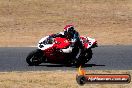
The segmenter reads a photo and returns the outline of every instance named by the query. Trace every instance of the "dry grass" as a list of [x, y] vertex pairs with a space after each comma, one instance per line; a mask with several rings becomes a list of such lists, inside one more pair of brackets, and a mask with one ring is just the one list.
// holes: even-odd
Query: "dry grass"
[[[77, 84], [75, 79], [76, 77], [77, 71], [55, 71], [57, 72], [49, 71], [38, 71], [40, 72], [36, 71], [38, 72], [0, 72], [0, 88], [131, 88], [131, 85], [132, 83], [128, 84], [86, 84], [83, 86], [81, 86]], [[128, 70], [120, 70], [122, 71], [112, 70], [113, 71], [107, 70], [102, 71], [100, 70], [90, 70], [86, 72], [89, 73], [94, 73], [92, 74], [103, 73], [101, 74], [106, 73], [106, 74], [111, 73], [116, 73], [116, 74], [120, 73], [124, 74], [127, 73], [132, 75], [132, 71], [130, 70], [126, 71]]]
[[75, 24], [76, 29], [80, 32], [81, 35], [84, 35], [96, 38], [100, 45], [110, 45], [114, 44], [114, 45], [118, 44], [125, 45], [131, 45], [132, 43], [132, 1], [130, 0], [0, 0], [0, 46], [35, 46], [41, 37], [45, 36], [51, 33], [55, 33], [61, 31], [65, 25], [71, 23]]

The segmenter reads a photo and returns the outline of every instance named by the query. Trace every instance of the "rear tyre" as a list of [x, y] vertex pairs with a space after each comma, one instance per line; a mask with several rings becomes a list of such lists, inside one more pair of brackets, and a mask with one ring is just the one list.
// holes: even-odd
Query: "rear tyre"
[[93, 54], [91, 49], [90, 49], [86, 50], [86, 52], [84, 58], [85, 59], [84, 62], [86, 63], [91, 60]]
[[29, 66], [37, 66], [42, 63], [44, 58], [43, 59], [43, 54], [41, 50], [37, 49], [38, 50], [35, 50], [29, 53], [26, 59], [26, 63], [27, 62]]
[[90, 60], [91, 60], [93, 54], [91, 49], [87, 49], [84, 53], [81, 54], [79, 58], [74, 61], [75, 66], [78, 67], [81, 65], [82, 66], [86, 65], [84, 64], [86, 63]]

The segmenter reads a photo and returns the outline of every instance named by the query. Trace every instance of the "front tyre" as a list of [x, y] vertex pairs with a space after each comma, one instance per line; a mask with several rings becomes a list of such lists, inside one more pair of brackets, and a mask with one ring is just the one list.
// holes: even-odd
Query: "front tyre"
[[26, 59], [26, 63], [27, 62], [29, 66], [36, 66], [42, 63], [43, 61], [43, 55], [41, 50], [37, 49], [38, 50], [35, 50], [29, 53]]

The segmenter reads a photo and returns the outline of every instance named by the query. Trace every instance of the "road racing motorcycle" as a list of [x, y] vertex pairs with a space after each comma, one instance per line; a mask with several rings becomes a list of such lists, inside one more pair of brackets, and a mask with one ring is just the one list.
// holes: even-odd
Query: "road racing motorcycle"
[[91, 59], [93, 54], [92, 52], [92, 48], [98, 47], [97, 46], [97, 41], [94, 39], [89, 37], [85, 37], [81, 36], [80, 39], [80, 40], [83, 45], [83, 49], [84, 47], [83, 53], [81, 50], [75, 43], [74, 46], [71, 46], [71, 41], [67, 40], [69, 39], [59, 37], [53, 38], [49, 38], [49, 36], [47, 36], [43, 38], [39, 41], [38, 45], [38, 49], [35, 50], [29, 53], [26, 59], [26, 63], [27, 62], [29, 66], [36, 66], [41, 64], [42, 63], [47, 63], [62, 64], [66, 65], [75, 66], [85, 65], [85, 63], [86, 63]]

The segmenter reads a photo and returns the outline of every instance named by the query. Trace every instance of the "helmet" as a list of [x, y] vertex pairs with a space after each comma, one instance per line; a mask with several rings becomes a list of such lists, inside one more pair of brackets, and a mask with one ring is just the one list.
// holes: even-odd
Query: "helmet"
[[74, 30], [74, 26], [72, 25], [67, 25], [64, 27], [64, 31], [68, 31], [67, 32], [71, 30]]
[[73, 25], [66, 25], [64, 28], [64, 32], [67, 36], [71, 36], [71, 37], [75, 34], [75, 30]]

